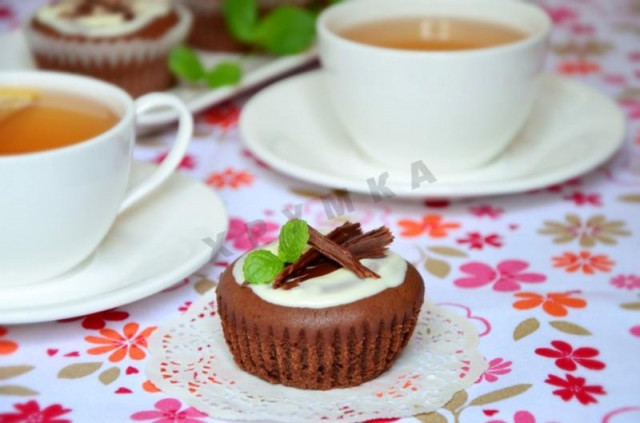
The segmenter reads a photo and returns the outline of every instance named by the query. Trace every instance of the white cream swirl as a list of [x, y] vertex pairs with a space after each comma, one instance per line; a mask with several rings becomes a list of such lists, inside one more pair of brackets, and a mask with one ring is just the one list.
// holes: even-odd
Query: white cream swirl
[[73, 12], [82, 0], [65, 0], [40, 8], [35, 16], [36, 20], [66, 35], [78, 35], [92, 37], [115, 37], [130, 34], [144, 27], [155, 19], [167, 15], [171, 9], [170, 0], [130, 0], [126, 3], [132, 12], [132, 18], [128, 19], [121, 13], [98, 6], [94, 7], [91, 12], [85, 15], [74, 16]]
[[[272, 289], [271, 284], [261, 285], [249, 285], [255, 294], [265, 301], [281, 306], [318, 309], [348, 304], [372, 296], [389, 288], [396, 287], [403, 283], [407, 269], [407, 263], [403, 258], [389, 250], [385, 258], [373, 259], [362, 259], [361, 263], [376, 272], [381, 277], [377, 279], [370, 278], [360, 279], [347, 269], [341, 268], [328, 274], [306, 280], [298, 286], [290, 290], [278, 289]], [[246, 254], [235, 263], [232, 274], [237, 284], [244, 283], [243, 265]], [[277, 243], [273, 243], [261, 248], [277, 253]]]

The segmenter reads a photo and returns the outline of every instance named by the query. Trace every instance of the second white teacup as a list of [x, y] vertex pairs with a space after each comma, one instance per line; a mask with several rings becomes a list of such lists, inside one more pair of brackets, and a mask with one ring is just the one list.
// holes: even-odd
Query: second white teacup
[[[523, 3], [500, 0], [351, 0], [334, 6], [324, 11], [318, 21], [320, 55], [333, 105], [341, 121], [362, 152], [379, 163], [395, 166], [408, 166], [419, 159], [435, 174], [469, 169], [487, 162], [504, 150], [527, 119], [536, 97], [546, 52], [551, 23], [547, 15], [538, 7]], [[503, 45], [478, 49], [442, 51], [420, 51], [385, 48], [352, 41], [340, 36], [341, 31], [359, 24], [388, 19], [422, 16], [485, 21], [506, 25], [521, 30], [526, 34], [523, 39]]]

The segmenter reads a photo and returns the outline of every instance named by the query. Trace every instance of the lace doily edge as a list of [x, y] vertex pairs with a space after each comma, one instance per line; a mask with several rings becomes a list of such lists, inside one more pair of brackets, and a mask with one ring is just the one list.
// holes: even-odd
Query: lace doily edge
[[[437, 305], [426, 298], [422, 310], [427, 308], [433, 310], [451, 320], [461, 327], [465, 335], [465, 343], [464, 348], [469, 358], [469, 371], [460, 381], [458, 385], [444, 390], [443, 398], [447, 399], [437, 406], [426, 406], [407, 415], [400, 415], [386, 416], [395, 418], [412, 417], [418, 414], [429, 413], [442, 408], [458, 392], [467, 388], [472, 385], [489, 366], [479, 349], [479, 338], [477, 330], [465, 317]], [[161, 344], [162, 333], [184, 320], [192, 317], [213, 300], [205, 296], [193, 304], [186, 313], [171, 320], [154, 332], [148, 340], [150, 358], [144, 372], [149, 380], [165, 393], [180, 399], [189, 405], [197, 409], [206, 411], [208, 407], [196, 397], [192, 395], [186, 395], [183, 389], [175, 385], [166, 383], [154, 369], [158, 368], [161, 362], [168, 358], [164, 356], [157, 356], [152, 353], [163, 351]], [[219, 410], [215, 414], [216, 419], [235, 421], [263, 421], [266, 417], [260, 416], [247, 418], [246, 415], [239, 416], [234, 412]], [[362, 422], [363, 418], [352, 418], [346, 417], [340, 420], [346, 423], [357, 423]], [[280, 419], [277, 421], [292, 423], [300, 420], [284, 420]], [[374, 416], [373, 418], [385, 418], [385, 416]], [[327, 421], [318, 419], [318, 423]], [[308, 418], [304, 422], [311, 422]]]

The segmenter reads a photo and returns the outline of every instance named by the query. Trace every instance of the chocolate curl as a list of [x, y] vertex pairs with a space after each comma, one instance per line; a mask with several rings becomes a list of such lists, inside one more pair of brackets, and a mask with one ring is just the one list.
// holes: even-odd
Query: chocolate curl
[[[290, 278], [295, 277], [295, 274], [301, 270], [304, 269], [322, 257], [321, 253], [312, 248], [303, 253], [302, 255], [296, 262], [284, 268], [276, 277], [272, 286], [275, 290], [284, 285], [285, 281]], [[326, 238], [336, 243], [340, 244], [355, 236], [362, 234], [360, 223], [353, 223], [347, 222], [339, 227], [334, 229], [326, 237]]]
[[[345, 241], [343, 245], [356, 259], [371, 258], [381, 258], [385, 256], [387, 246], [392, 242], [394, 238], [389, 229], [383, 226], [377, 229], [358, 235]], [[306, 280], [333, 272], [341, 267], [336, 262], [328, 260], [323, 256], [315, 262], [311, 266], [307, 266], [292, 274], [291, 280], [285, 283], [282, 288], [287, 290], [297, 286]]]
[[355, 273], [358, 278], [381, 278], [375, 272], [363, 265], [347, 249], [331, 240], [313, 228], [309, 226], [309, 244], [321, 254], [328, 258], [329, 258]]

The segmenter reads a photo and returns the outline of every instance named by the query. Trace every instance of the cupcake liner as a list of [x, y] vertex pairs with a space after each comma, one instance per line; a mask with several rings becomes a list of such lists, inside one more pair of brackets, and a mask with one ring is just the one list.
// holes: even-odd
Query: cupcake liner
[[228, 310], [234, 310], [218, 297], [220, 315], [225, 339], [238, 366], [250, 373], [270, 382], [299, 388], [323, 390], [356, 386], [375, 378], [388, 369], [408, 342], [415, 328], [422, 303], [422, 297], [416, 300], [410, 312], [406, 314], [393, 314], [373, 325], [367, 323], [344, 330], [301, 332], [290, 331], [285, 327], [279, 331], [273, 328], [266, 330], [255, 330], [260, 322], [251, 321], [247, 316], [238, 315]]
[[193, 19], [190, 11], [182, 6], [177, 6], [178, 21], [175, 26], [157, 40], [142, 40], [134, 39], [110, 41], [93, 41], [89, 38], [82, 41], [61, 39], [41, 34], [29, 24], [25, 27], [27, 41], [32, 51], [37, 57], [46, 58], [46, 62], [67, 66], [106, 66], [117, 67], [135, 62], [140, 63], [168, 55], [169, 51], [175, 46], [182, 43], [187, 37]]

